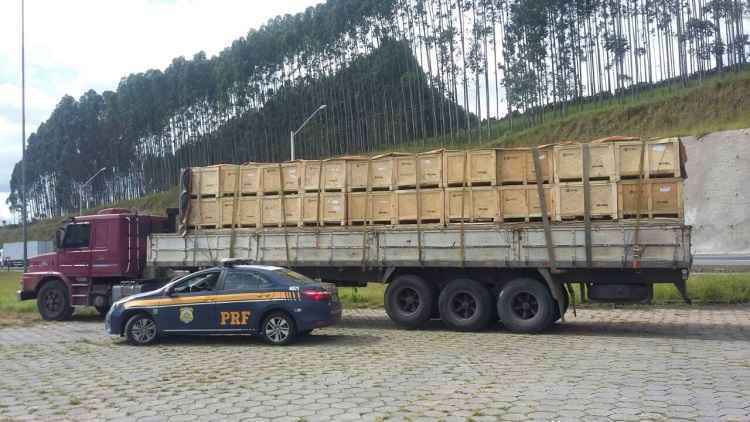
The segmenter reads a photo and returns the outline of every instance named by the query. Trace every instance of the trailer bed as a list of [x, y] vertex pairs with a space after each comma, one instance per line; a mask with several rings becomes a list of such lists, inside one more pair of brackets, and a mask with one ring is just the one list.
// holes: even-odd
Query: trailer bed
[[[239, 258], [262, 264], [296, 267], [380, 268], [397, 267], [534, 268], [553, 266], [562, 269], [602, 268], [615, 269], [623, 268], [689, 269], [692, 260], [690, 248], [690, 228], [676, 220], [651, 220], [643, 222], [625, 221], [595, 222], [591, 224], [590, 245], [586, 244], [586, 225], [577, 222], [557, 223], [550, 225], [552, 245], [548, 247], [542, 223], [386, 226], [312, 227], [294, 227], [269, 229], [201, 230], [185, 234], [152, 234], [148, 246], [148, 263], [155, 267], [186, 268], [206, 267], [218, 264], [223, 258]], [[636, 235], [640, 249], [640, 260], [636, 255]], [[554, 263], [549, 259], [550, 251], [554, 257]]]

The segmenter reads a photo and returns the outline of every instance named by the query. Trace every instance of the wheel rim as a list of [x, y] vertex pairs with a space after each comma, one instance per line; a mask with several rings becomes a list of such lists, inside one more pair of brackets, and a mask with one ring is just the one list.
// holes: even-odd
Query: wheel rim
[[450, 308], [452, 313], [460, 319], [470, 319], [477, 313], [477, 302], [473, 295], [466, 292], [460, 292], [451, 297]]
[[147, 343], [151, 341], [155, 338], [156, 334], [156, 325], [152, 319], [146, 318], [140, 318], [134, 322], [131, 328], [131, 334], [134, 339], [139, 343]]
[[61, 293], [57, 290], [50, 290], [45, 294], [43, 302], [45, 310], [51, 315], [55, 315], [61, 312], [63, 307], [63, 297]]
[[406, 288], [401, 289], [396, 296], [398, 309], [403, 313], [407, 314], [411, 314], [415, 313], [419, 309], [421, 302], [420, 297], [417, 291], [408, 287], [404, 287]]
[[537, 299], [534, 295], [527, 292], [520, 292], [513, 297], [511, 304], [512, 312], [518, 317], [524, 320], [532, 319], [539, 313], [539, 303]]
[[288, 338], [290, 333], [290, 324], [285, 318], [281, 317], [273, 317], [267, 321], [264, 329], [266, 337], [274, 343], [278, 343], [282, 342]]

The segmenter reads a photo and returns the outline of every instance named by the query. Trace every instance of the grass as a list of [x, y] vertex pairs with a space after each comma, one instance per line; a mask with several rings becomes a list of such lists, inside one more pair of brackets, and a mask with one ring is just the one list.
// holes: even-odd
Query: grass
[[[750, 303], [750, 273], [694, 273], [688, 281], [688, 294], [695, 304], [725, 304]], [[365, 288], [339, 288], [339, 295], [345, 308], [382, 308], [385, 285], [378, 283], [369, 283]], [[670, 284], [655, 284], [653, 304], [660, 305], [680, 304], [684, 302], [675, 287]]]
[[20, 287], [21, 272], [15, 271], [0, 271], [0, 327], [24, 325], [40, 321], [41, 319], [37, 313], [35, 301], [18, 301], [16, 297], [16, 292]]

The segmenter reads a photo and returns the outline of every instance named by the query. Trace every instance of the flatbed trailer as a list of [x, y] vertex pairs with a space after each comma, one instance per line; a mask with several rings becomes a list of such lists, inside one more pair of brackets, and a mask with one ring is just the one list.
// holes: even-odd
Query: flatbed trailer
[[451, 327], [460, 330], [477, 330], [496, 318], [513, 331], [537, 332], [563, 317], [570, 303], [571, 284], [580, 283], [583, 298], [594, 301], [621, 302], [650, 301], [654, 283], [673, 283], [688, 303], [685, 286], [692, 261], [690, 242], [691, 229], [676, 219], [642, 221], [609, 221], [548, 223], [474, 224], [390, 226], [307, 227], [191, 231], [187, 233], [153, 233], [147, 241], [147, 265], [156, 273], [168, 269], [194, 270], [219, 264], [224, 259], [234, 259], [255, 263], [290, 267], [308, 276], [343, 285], [363, 285], [368, 282], [387, 282], [385, 302], [387, 314], [400, 326], [416, 328], [431, 318], [438, 317]]

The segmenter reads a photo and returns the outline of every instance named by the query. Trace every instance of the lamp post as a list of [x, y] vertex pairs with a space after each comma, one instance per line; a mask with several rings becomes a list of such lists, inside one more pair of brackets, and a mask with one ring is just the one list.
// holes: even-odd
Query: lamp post
[[82, 215], [83, 192], [84, 188], [90, 184], [98, 175], [107, 169], [106, 167], [103, 167], [86, 181], [79, 189], [79, 216]]
[[22, 148], [21, 171], [21, 204], [22, 208], [21, 212], [22, 224], [23, 250], [24, 274], [27, 270], [27, 246], [28, 238], [27, 225], [26, 180], [25, 140], [25, 115], [26, 111], [25, 96], [25, 7], [24, 0], [21, 0], [21, 66], [22, 88]]
[[294, 141], [295, 135], [299, 133], [306, 125], [317, 113], [321, 111], [327, 107], [327, 105], [323, 104], [316, 109], [302, 124], [299, 128], [295, 131], [290, 132], [290, 141], [291, 161], [295, 160], [295, 145]]

